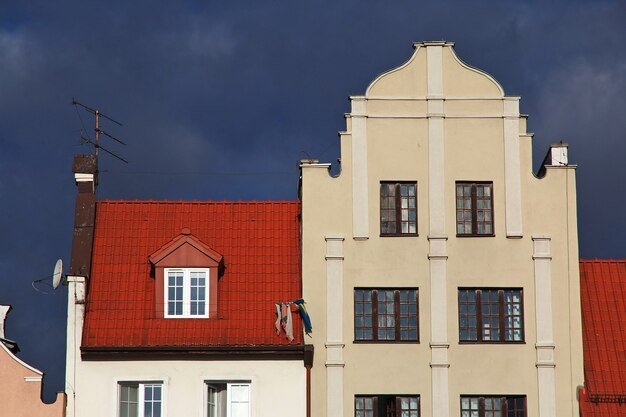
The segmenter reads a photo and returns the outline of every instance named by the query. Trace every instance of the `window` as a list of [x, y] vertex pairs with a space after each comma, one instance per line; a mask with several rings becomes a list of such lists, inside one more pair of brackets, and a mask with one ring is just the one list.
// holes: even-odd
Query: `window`
[[492, 182], [484, 183], [456, 182], [456, 203], [457, 235], [462, 236], [491, 236], [494, 234], [493, 221], [493, 201]]
[[396, 342], [401, 341], [418, 342], [418, 289], [355, 289], [355, 341], [373, 341]]
[[461, 417], [526, 417], [526, 396], [461, 396]]
[[380, 224], [381, 235], [386, 236], [409, 235], [417, 235], [417, 219], [416, 182], [381, 182], [380, 187]]
[[355, 417], [419, 417], [420, 406], [419, 405], [419, 396], [375, 395], [377, 396], [355, 396]]
[[522, 301], [523, 291], [519, 289], [459, 289], [458, 295], [459, 303], [459, 338], [461, 342], [476, 342], [480, 343], [501, 342], [524, 342], [523, 319], [523, 305]]
[[118, 389], [119, 417], [161, 417], [163, 404], [162, 383], [158, 382], [119, 382]]
[[189, 268], [182, 269], [165, 269], [165, 317], [208, 317], [208, 310], [207, 306], [208, 294], [208, 289], [207, 284], [209, 276], [209, 269]]
[[250, 382], [215, 382], [211, 381], [206, 383], [206, 417], [250, 417], [251, 413], [250, 398]]

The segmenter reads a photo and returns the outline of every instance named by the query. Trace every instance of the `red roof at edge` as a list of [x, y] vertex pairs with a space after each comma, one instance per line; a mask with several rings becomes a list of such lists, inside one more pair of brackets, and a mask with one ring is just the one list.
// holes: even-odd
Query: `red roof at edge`
[[[82, 347], [143, 347], [186, 346], [195, 347], [227, 345], [290, 345], [283, 334], [276, 336], [274, 325], [276, 317], [275, 302], [296, 300], [301, 297], [299, 246], [299, 216], [300, 206], [298, 201], [99, 201], [96, 206], [96, 219], [91, 272]], [[225, 270], [218, 283], [218, 318], [167, 319], [155, 316], [155, 282], [148, 257], [179, 234], [183, 228], [190, 228], [192, 235], [223, 256]], [[301, 319], [294, 313], [294, 340], [291, 344], [302, 344]]]
[[586, 260], [580, 262], [581, 298], [583, 334], [585, 390], [581, 394], [581, 417], [612, 416], [626, 416], [626, 344], [626, 260]]

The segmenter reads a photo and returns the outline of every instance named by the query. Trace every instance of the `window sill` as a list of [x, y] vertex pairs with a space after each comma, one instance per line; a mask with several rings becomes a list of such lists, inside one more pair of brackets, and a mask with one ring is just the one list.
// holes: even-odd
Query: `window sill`
[[456, 237], [462, 238], [483, 237], [495, 237], [495, 234], [456, 234]]

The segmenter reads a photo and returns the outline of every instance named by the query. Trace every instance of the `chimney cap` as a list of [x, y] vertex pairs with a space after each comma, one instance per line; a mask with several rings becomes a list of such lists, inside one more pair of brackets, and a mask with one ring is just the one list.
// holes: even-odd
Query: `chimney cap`
[[94, 174], [97, 172], [97, 157], [94, 155], [75, 155], [73, 165], [73, 170], [72, 168], [73, 173], [77, 173]]

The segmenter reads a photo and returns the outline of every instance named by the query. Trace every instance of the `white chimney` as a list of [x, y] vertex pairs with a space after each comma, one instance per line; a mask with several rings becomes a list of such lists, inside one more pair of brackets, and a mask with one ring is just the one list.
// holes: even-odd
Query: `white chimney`
[[5, 332], [4, 334], [5, 328], [5, 322], [6, 316], [11, 309], [12, 307], [9, 305], [0, 305], [0, 338], [5, 339]]
[[551, 144], [549, 155], [545, 164], [545, 165], [550, 166], [568, 166], [568, 145], [563, 143], [557, 144]]

